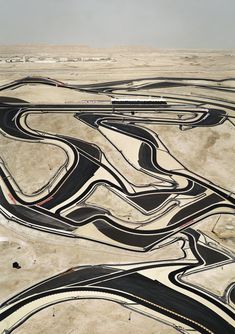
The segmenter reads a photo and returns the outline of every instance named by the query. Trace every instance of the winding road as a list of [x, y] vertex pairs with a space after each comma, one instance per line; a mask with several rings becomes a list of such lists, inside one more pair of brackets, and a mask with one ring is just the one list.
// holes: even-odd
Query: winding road
[[[216, 80], [188, 78], [150, 78], [86, 85], [70, 85], [53, 79], [28, 77], [10, 83], [0, 87], [0, 92], [32, 84], [42, 84], [96, 94], [102, 94], [108, 98], [122, 96], [163, 98], [166, 103], [144, 102], [129, 103], [124, 101], [116, 104], [110, 101], [74, 104], [33, 104], [26, 101], [0, 96], [0, 133], [12, 139], [28, 142], [51, 144], [58, 146], [65, 152], [67, 159], [65, 168], [43, 188], [28, 197], [21, 192], [3, 160], [0, 160], [0, 212], [8, 219], [31, 228], [72, 238], [80, 238], [108, 245], [133, 252], [149, 252], [170, 242], [181, 240], [185, 257], [175, 260], [120, 265], [116, 264], [108, 264], [97, 266], [82, 266], [68, 270], [31, 287], [4, 302], [0, 309], [0, 333], [10, 333], [30, 316], [46, 306], [66, 300], [88, 298], [102, 298], [117, 302], [124, 306], [157, 318], [162, 314], [168, 319], [169, 324], [180, 331], [182, 326], [187, 331], [195, 330], [207, 334], [234, 334], [233, 310], [229, 303], [233, 296], [234, 288], [231, 284], [223, 301], [209, 293], [185, 283], [184, 276], [194, 272], [234, 262], [234, 255], [208, 239], [199, 231], [193, 228], [195, 224], [210, 216], [221, 214], [235, 215], [235, 194], [192, 172], [174, 157], [156, 133], [143, 125], [153, 124], [178, 127], [180, 131], [219, 126], [225, 122], [233, 123], [235, 102], [217, 97], [189, 96], [172, 94], [154, 95], [150, 94], [152, 89], [190, 86], [202, 89], [235, 94], [234, 79]], [[41, 113], [56, 114], [67, 114], [73, 117], [74, 122], [82, 122], [102, 135], [122, 156], [132, 168], [155, 179], [155, 183], [144, 186], [133, 184], [108, 160], [104, 151], [97, 145], [80, 139], [58, 134], [48, 133], [30, 127], [27, 120], [29, 115]], [[145, 216], [144, 221], [123, 220], [100, 206], [89, 205], [85, 202], [101, 184]], [[188, 259], [186, 248], [190, 248], [193, 257]], [[146, 85], [146, 80], [152, 81]]]

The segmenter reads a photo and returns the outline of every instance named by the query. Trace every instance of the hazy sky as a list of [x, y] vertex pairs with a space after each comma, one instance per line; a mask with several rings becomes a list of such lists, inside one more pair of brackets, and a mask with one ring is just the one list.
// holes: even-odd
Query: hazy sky
[[85, 44], [90, 46], [101, 47], [120, 45], [142, 45], [163, 48], [235, 48], [235, 0], [0, 0], [0, 44], [18, 44], [39, 43], [62, 44]]

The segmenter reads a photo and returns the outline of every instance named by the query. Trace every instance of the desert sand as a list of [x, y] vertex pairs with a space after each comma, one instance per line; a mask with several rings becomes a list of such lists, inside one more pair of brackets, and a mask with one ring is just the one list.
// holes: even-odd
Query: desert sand
[[[0, 47], [0, 59], [21, 58], [25, 56], [52, 59], [63, 59], [59, 62], [0, 62], [0, 85], [26, 76], [39, 76], [48, 77], [68, 83], [85, 84], [131, 79], [139, 79], [159, 77], [203, 78], [218, 79], [231, 78], [235, 76], [235, 50], [165, 50], [137, 47], [118, 47], [110, 49], [94, 49], [84, 46], [29, 46]], [[0, 219], [0, 245], [1, 255], [0, 302], [39, 281], [75, 266], [86, 264], [121, 263], [141, 262], [177, 258], [183, 253], [179, 242], [144, 254], [122, 250], [88, 241], [71, 239], [37, 231], [6, 220], [2, 215]], [[111, 334], [123, 333], [162, 334], [175, 334], [179, 331], [164, 323], [129, 310], [111, 302], [92, 300], [80, 300], [54, 305], [34, 315], [13, 332], [17, 334], [58, 333], [70, 334], [101, 333], [105, 331]], [[230, 191], [235, 193], [234, 162], [234, 125], [225, 123], [218, 127], [181, 132], [173, 127], [149, 125], [149, 129], [155, 131], [174, 156], [191, 171]], [[13, 140], [0, 134], [0, 156], [23, 193], [27, 195], [31, 195], [41, 189], [65, 163], [66, 159], [63, 150], [56, 146], [31, 143]], [[109, 142], [84, 124], [74, 122], [73, 115], [34, 114], [28, 116], [27, 122], [30, 127], [39, 131], [76, 137], [94, 143], [105, 151], [109, 160], [133, 183], [139, 185], [148, 184], [153, 181], [150, 175], [141, 177], [139, 172], [132, 170], [119, 153], [114, 151]], [[108, 100], [104, 96], [42, 86], [23, 86], [16, 89], [0, 92], [0, 96], [24, 99], [33, 103], [77, 103], [87, 100]], [[228, 249], [233, 253], [235, 246], [235, 223], [234, 216], [217, 215], [207, 218], [192, 227], [202, 231]], [[225, 267], [193, 274], [184, 279], [212, 293], [222, 296], [227, 286], [234, 282], [234, 264], [230, 264]], [[98, 189], [87, 202], [91, 204], [100, 204], [122, 220], [128, 217], [140, 222], [144, 218], [139, 211], [112, 195], [107, 189]], [[180, 94], [183, 88], [174, 87], [157, 90], [158, 94]], [[221, 98], [234, 100], [234, 93], [221, 92]], [[187, 87], [183, 92], [188, 95], [195, 93], [194, 88]], [[21, 269], [14, 269], [11, 264], [16, 261], [20, 264]], [[208, 92], [197, 90], [197, 94], [207, 97]], [[77, 61], [62, 61], [71, 57], [80, 59]], [[216, 96], [216, 92], [210, 91], [211, 97]], [[99, 195], [100, 190], [104, 198]]]

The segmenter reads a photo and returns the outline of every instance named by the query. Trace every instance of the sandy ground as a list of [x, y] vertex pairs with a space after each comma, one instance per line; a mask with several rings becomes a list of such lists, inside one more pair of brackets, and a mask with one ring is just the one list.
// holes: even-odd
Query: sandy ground
[[41, 75], [51, 77], [55, 77], [60, 80], [88, 83], [100, 81], [110, 81], [129, 78], [137, 78], [152, 77], [161, 75], [168, 76], [181, 76], [208, 77], [217, 78], [230, 77], [234, 76], [235, 66], [235, 50], [220, 51], [212, 50], [169, 50], [153, 49], [138, 47], [134, 48], [122, 47], [118, 47], [111, 49], [93, 49], [83, 46], [68, 46], [64, 47], [56, 46], [42, 46], [41, 47], [31, 46], [21, 46], [13, 47], [5, 46], [0, 46], [0, 54], [8, 56], [25, 55], [23, 54], [31, 55], [88, 56], [112, 57], [114, 62], [90, 62], [42, 64], [38, 63], [1, 64], [1, 81], [7, 81], [30, 75]]
[[[161, 50], [137, 48], [91, 49], [86, 47], [26, 46], [8, 47], [0, 46], [0, 54], [7, 56], [26, 55], [90, 56], [111, 57], [112, 61], [44, 64], [24, 63], [0, 64], [0, 84], [30, 75], [45, 76], [72, 83], [89, 83], [138, 78], [166, 76], [222, 78], [235, 76], [235, 51], [189, 50]], [[181, 255], [180, 244], [175, 244], [148, 254], [137, 254], [86, 241], [76, 241], [35, 231], [7, 221], [0, 216], [0, 250], [1, 254], [0, 299], [2, 301], [24, 288], [54, 274], [80, 264], [117, 263], [176, 258]], [[106, 331], [111, 334], [123, 333], [174, 334], [177, 330], [133, 312], [129, 321], [130, 311], [110, 302], [104, 301], [80, 301], [56, 305], [36, 314], [23, 325], [13, 332], [17, 334], [57, 333], [62, 334], [102, 333]], [[235, 191], [234, 166], [234, 128], [226, 123], [219, 127], [195, 130], [181, 133], [177, 127], [151, 126], [174, 155], [190, 170], [231, 191]], [[39, 189], [49, 181], [65, 161], [64, 153], [57, 146], [19, 142], [0, 136], [0, 155], [19, 186], [28, 195]], [[128, 166], [118, 153], [114, 153], [109, 143], [82, 124], [71, 116], [61, 116], [46, 114], [29, 116], [28, 123], [31, 127], [44, 131], [69, 135], [94, 142], [102, 147], [107, 153], [109, 159], [135, 184], [151, 183], [151, 177], [141, 177]], [[25, 86], [0, 95], [16, 97], [36, 102], [51, 102], [55, 101], [68, 103], [77, 102], [87, 99], [103, 99], [103, 95], [80, 94], [66, 90], [59, 91], [55, 88], [41, 87], [37, 88]], [[214, 216], [200, 223], [196, 227], [207, 233], [229, 249], [234, 251], [235, 239], [235, 221], [232, 216], [219, 218]], [[234, 267], [215, 270], [189, 276], [187, 280], [212, 292], [222, 295], [225, 287], [235, 279], [233, 275]], [[141, 214], [129, 206], [114, 199], [108, 190], [102, 203], [116, 215], [121, 217], [132, 216], [135, 220], [142, 219]], [[21, 269], [11, 268], [14, 261], [20, 263]], [[90, 200], [95, 202], [101, 196], [94, 194]]]
[[[42, 326], [38, 326], [42, 318], [46, 320], [44, 325], [43, 332], [50, 332], [53, 327], [55, 333], [61, 332], [61, 328], [66, 328], [66, 333], [71, 334], [75, 334], [79, 333], [86, 334], [100, 334], [107, 332], [110, 334], [123, 333], [150, 334], [163, 333], [176, 334], [179, 332], [173, 328], [155, 320], [150, 318], [147, 318], [142, 315], [119, 306], [119, 305], [112, 302], [104, 301], [86, 300], [82, 300], [78, 302], [67, 302], [63, 304], [59, 304], [44, 310], [34, 316], [25, 323], [22, 327], [15, 331], [18, 334], [23, 334], [32, 332], [36, 334], [42, 334]], [[64, 313], [64, 308], [66, 308], [66, 317]]]

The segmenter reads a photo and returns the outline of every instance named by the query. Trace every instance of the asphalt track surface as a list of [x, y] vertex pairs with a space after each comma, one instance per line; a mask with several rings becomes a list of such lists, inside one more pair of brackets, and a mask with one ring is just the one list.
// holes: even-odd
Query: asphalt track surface
[[[234, 260], [228, 252], [224, 251], [218, 251], [218, 247], [211, 247], [210, 242], [203, 244], [200, 240], [201, 234], [191, 229], [186, 229], [184, 233], [184, 243], [183, 248], [187, 246], [185, 241], [186, 237], [190, 245], [196, 260], [193, 262], [185, 257], [177, 260], [141, 263], [125, 265], [120, 268], [120, 265], [115, 265], [83, 266], [71, 269], [65, 272], [50, 278], [29, 288], [8, 300], [1, 305], [0, 321], [4, 322], [11, 314], [21, 310], [26, 305], [39, 300], [45, 299], [45, 303], [37, 309], [33, 309], [31, 313], [24, 317], [12, 327], [9, 331], [14, 330], [31, 315], [48, 305], [47, 297], [54, 296], [56, 303], [60, 301], [59, 296], [64, 302], [64, 293], [68, 292], [72, 295], [69, 299], [84, 299], [82, 293], [87, 293], [92, 292], [94, 298], [96, 298], [96, 293], [101, 294], [103, 299], [114, 300], [124, 306], [134, 309], [139, 305], [149, 308], [157, 314], [160, 313], [184, 324], [187, 328], [191, 328], [205, 334], [210, 333], [218, 334], [224, 331], [229, 334], [235, 333], [232, 324], [233, 312], [220, 300], [186, 284], [182, 280], [182, 276], [193, 270], [202, 270], [203, 267], [217, 266], [230, 263]], [[144, 271], [157, 269], [165, 267], [169, 269], [169, 282], [160, 280], [151, 278]], [[223, 319], [223, 317], [215, 312], [216, 307], [220, 308], [222, 312], [226, 314], [227, 318], [231, 318], [231, 323]], [[204, 298], [200, 302], [193, 298], [190, 293]], [[179, 288], [184, 288], [184, 293], [177, 291]], [[129, 301], [123, 302], [122, 297]], [[171, 283], [175, 286], [173, 290]], [[180, 265], [181, 269], [177, 269]]]
[[[49, 279], [30, 288], [3, 303], [0, 312], [0, 319], [7, 333], [11, 332], [31, 315], [46, 306], [44, 305], [31, 310], [30, 314], [19, 319], [6, 329], [3, 322], [24, 307], [28, 303], [64, 293], [70, 292], [74, 296], [67, 299], [79, 299], [79, 292], [89, 292], [103, 294], [103, 298], [112, 300], [111, 295], [115, 295], [115, 300], [123, 305], [122, 298], [131, 301], [123, 306], [140, 305], [155, 312], [160, 313], [201, 333], [226, 334], [234, 333], [234, 328], [231, 321], [233, 314], [228, 304], [234, 300], [234, 285], [229, 286], [223, 300], [198, 288], [187, 285], [179, 278], [189, 272], [233, 262], [234, 258], [230, 253], [200, 241], [200, 233], [190, 228], [197, 222], [215, 214], [234, 214], [235, 204], [234, 194], [193, 173], [174, 158], [159, 137], [140, 124], [152, 124], [176, 126], [182, 131], [200, 127], [205, 128], [219, 126], [225, 122], [231, 122], [234, 117], [235, 104], [229, 100], [196, 96], [171, 95], [163, 96], [168, 103], [120, 103], [116, 104], [95, 102], [69, 105], [53, 104], [31, 104], [26, 101], [0, 97], [0, 122], [1, 132], [7, 137], [33, 142], [50, 142], [66, 150], [68, 157], [68, 166], [65, 173], [50, 183], [49, 191], [39, 193], [29, 198], [25, 198], [14, 185], [14, 179], [9, 173], [3, 160], [0, 164], [0, 211], [6, 218], [28, 227], [73, 238], [81, 238], [136, 252], [152, 252], [159, 244], [172, 242], [174, 236], [182, 232], [184, 242], [188, 243], [196, 262], [192, 263], [187, 257], [171, 262], [165, 262], [130, 265], [132, 269], [120, 270], [115, 265], [88, 266], [76, 268]], [[123, 156], [126, 160], [129, 159], [115, 136], [130, 138], [136, 145], [139, 157], [135, 160], [127, 160], [133, 167], [161, 181], [163, 186], [145, 188], [137, 187], [129, 182], [104, 159], [105, 155], [98, 146], [75, 138], [32, 130], [27, 123], [27, 115], [40, 112], [55, 113], [67, 113], [73, 115], [75, 122], [82, 122], [102, 133]], [[74, 210], [65, 215], [63, 213], [75, 204], [81, 203], [92, 194], [99, 185], [107, 187], [124, 200], [146, 215], [146, 220], [138, 225], [133, 221], [124, 222], [100, 207], [84, 206]], [[138, 85], [128, 88], [131, 81], [122, 81], [88, 85], [68, 85], [58, 81], [46, 78], [33, 78], [29, 77], [1, 86], [0, 91], [16, 88], [26, 84], [42, 84], [117, 97], [121, 95], [140, 95]], [[156, 83], [144, 84], [144, 91], [159, 88], [192, 86], [202, 89], [223, 91], [234, 94], [234, 87], [225, 84], [235, 81], [231, 79], [220, 80], [223, 86], [218, 86], [217, 80], [186, 78], [155, 78]], [[160, 267], [170, 268], [168, 277], [171, 284], [165, 284], [142, 273], [147, 269], [156, 269]], [[98, 238], [83, 233], [83, 229], [91, 223], [96, 232]], [[165, 166], [161, 157], [162, 153], [171, 159], [172, 165]], [[166, 226], [157, 227], [157, 221], [169, 216]], [[182, 207], [181, 202], [182, 195], [188, 198], [187, 204]], [[178, 270], [174, 269], [176, 265], [183, 267]], [[213, 307], [218, 308], [222, 313], [216, 312]], [[194, 297], [187, 295], [189, 290]], [[59, 302], [56, 298], [51, 304]], [[180, 326], [175, 326], [180, 332]]]

